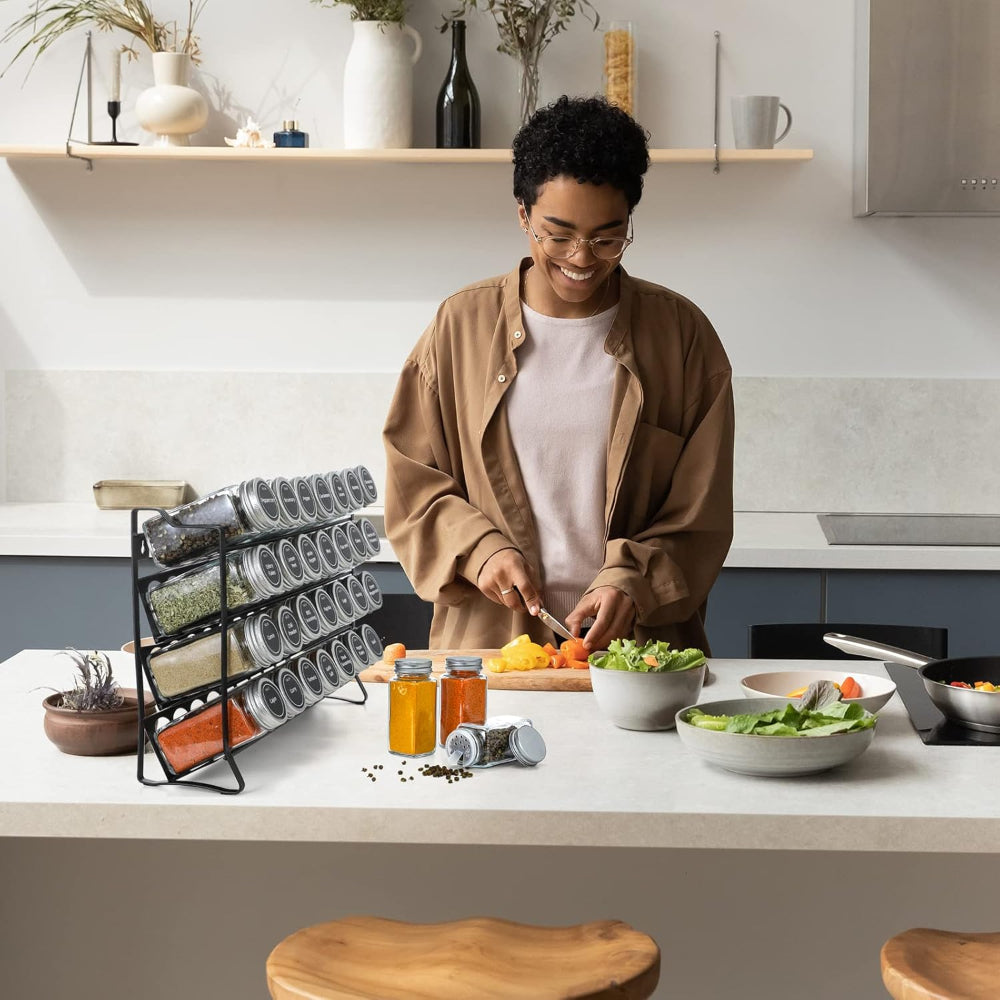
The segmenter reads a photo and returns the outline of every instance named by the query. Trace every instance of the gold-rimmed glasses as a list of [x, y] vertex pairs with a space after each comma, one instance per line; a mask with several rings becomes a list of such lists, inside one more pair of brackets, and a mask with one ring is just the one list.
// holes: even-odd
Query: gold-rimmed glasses
[[600, 236], [588, 239], [576, 236], [546, 234], [540, 237], [534, 230], [525, 209], [525, 219], [529, 233], [541, 247], [546, 256], [556, 260], [567, 259], [575, 255], [581, 246], [587, 245], [594, 257], [603, 260], [614, 260], [621, 256], [633, 240], [633, 227], [631, 215], [629, 219], [629, 235], [625, 237]]

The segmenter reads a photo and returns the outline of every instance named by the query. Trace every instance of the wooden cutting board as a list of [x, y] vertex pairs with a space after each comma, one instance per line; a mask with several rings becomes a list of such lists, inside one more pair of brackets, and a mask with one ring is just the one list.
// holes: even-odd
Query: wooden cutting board
[[[499, 656], [499, 649], [474, 649], [470, 650], [407, 650], [407, 656], [432, 659], [432, 670], [435, 677], [439, 677], [443, 673], [446, 656], [456, 655], [479, 656], [484, 659], [484, 673], [488, 680], [488, 688], [500, 690], [582, 691], [592, 691], [589, 670], [564, 668], [558, 669], [547, 668], [528, 671], [493, 672], [485, 667], [485, 660]], [[380, 661], [359, 674], [363, 682], [386, 683], [393, 677], [393, 667]]]

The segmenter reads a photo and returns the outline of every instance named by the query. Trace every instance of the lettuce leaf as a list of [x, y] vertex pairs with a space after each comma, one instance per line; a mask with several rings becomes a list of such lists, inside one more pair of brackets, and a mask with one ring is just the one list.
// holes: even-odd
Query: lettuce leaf
[[[602, 654], [591, 654], [588, 659], [591, 664], [603, 669], [624, 670], [643, 672], [661, 672], [686, 670], [699, 666], [706, 661], [702, 650], [693, 648], [677, 651], [671, 651], [669, 642], [663, 641], [651, 640], [641, 645], [633, 639], [615, 639], [609, 643], [607, 652]], [[655, 660], [655, 663], [647, 663], [647, 657]]]
[[699, 709], [693, 707], [685, 717], [685, 721], [701, 728], [733, 733], [785, 737], [793, 736], [805, 738], [830, 735], [875, 727], [876, 716], [868, 712], [856, 703], [835, 702], [824, 706], [820, 711], [798, 708], [792, 703], [763, 713], [747, 714], [738, 714], [730, 716], [709, 716]]

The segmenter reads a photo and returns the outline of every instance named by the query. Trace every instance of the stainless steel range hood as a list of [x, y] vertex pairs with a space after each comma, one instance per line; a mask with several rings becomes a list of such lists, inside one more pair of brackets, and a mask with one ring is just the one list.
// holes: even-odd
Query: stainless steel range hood
[[855, 215], [1000, 215], [1000, 0], [856, 0]]

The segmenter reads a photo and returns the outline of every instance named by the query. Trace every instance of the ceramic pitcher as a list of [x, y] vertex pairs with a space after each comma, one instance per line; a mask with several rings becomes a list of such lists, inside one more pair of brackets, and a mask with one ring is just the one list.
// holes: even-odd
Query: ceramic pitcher
[[410, 26], [394, 22], [359, 21], [353, 21], [354, 38], [345, 64], [344, 83], [344, 141], [347, 149], [408, 148], [412, 141], [412, 107], [413, 67], [420, 57], [422, 50], [422, 40], [418, 32]]

